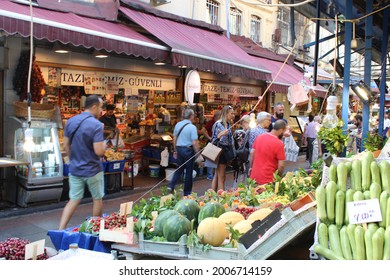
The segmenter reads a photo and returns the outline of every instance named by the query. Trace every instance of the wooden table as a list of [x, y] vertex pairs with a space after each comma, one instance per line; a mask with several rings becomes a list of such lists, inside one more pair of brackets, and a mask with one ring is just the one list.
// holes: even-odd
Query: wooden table
[[[21, 161], [14, 159], [6, 157], [0, 157], [0, 168], [16, 167], [21, 165], [25, 165], [27, 166], [31, 163], [27, 162]], [[15, 204], [17, 204], [18, 198], [18, 182], [16, 187], [15, 194]], [[1, 188], [2, 190], [4, 181], [8, 179], [6, 178], [2, 178], [1, 181], [0, 190]], [[18, 177], [16, 174], [16, 178]]]

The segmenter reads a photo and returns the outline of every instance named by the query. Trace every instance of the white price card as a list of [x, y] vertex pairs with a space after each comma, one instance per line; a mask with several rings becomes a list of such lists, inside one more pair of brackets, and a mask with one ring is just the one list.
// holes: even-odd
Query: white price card
[[25, 260], [31, 259], [35, 260], [37, 256], [42, 254], [44, 253], [45, 239], [43, 239], [27, 244], [25, 247]]
[[369, 200], [364, 200], [349, 202], [347, 203], [347, 207], [349, 216], [349, 220], [351, 224], [360, 224], [365, 223], [382, 221], [382, 213], [381, 215], [379, 200], [377, 199], [371, 199]]

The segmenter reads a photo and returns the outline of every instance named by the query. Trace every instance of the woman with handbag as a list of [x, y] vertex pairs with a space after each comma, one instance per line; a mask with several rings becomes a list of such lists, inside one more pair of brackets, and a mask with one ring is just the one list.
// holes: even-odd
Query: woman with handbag
[[222, 148], [222, 152], [219, 158], [215, 173], [214, 178], [212, 182], [212, 186], [213, 190], [217, 191], [217, 189], [225, 189], [224, 183], [225, 185], [226, 173], [225, 174], [227, 163], [235, 158], [235, 150], [233, 144], [233, 134], [231, 130], [231, 122], [234, 120], [235, 114], [232, 106], [225, 106], [222, 110], [219, 120], [213, 125], [212, 134], [212, 142]]

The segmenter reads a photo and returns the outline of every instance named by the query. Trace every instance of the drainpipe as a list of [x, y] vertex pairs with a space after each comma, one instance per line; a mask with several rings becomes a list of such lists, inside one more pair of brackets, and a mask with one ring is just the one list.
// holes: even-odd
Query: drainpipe
[[[290, 47], [292, 47], [294, 45], [296, 37], [295, 32], [295, 20], [294, 11], [295, 11], [294, 7], [291, 7], [290, 10], [290, 37], [291, 35], [290, 43]], [[294, 4], [294, 0], [291, 0], [290, 3], [293, 4]]]
[[227, 38], [231, 39], [230, 38], [230, 33], [229, 16], [229, 8], [230, 0], [226, 0], [225, 6], [226, 22], [226, 34]]

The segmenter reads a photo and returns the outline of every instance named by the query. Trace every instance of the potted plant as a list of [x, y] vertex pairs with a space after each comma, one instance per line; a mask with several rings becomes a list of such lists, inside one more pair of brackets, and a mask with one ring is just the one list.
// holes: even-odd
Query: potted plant
[[369, 151], [373, 152], [374, 156], [374, 157], [378, 157], [380, 153], [383, 146], [383, 138], [376, 132], [368, 132], [367, 135], [366, 139], [364, 141], [364, 148]]
[[317, 135], [318, 137], [325, 146], [327, 151], [334, 156], [338, 156], [345, 148], [347, 145], [348, 141], [348, 137], [345, 133], [344, 135], [342, 128], [343, 128], [343, 123], [344, 122], [340, 121], [339, 122], [334, 128], [331, 128], [324, 126], [321, 127]]

